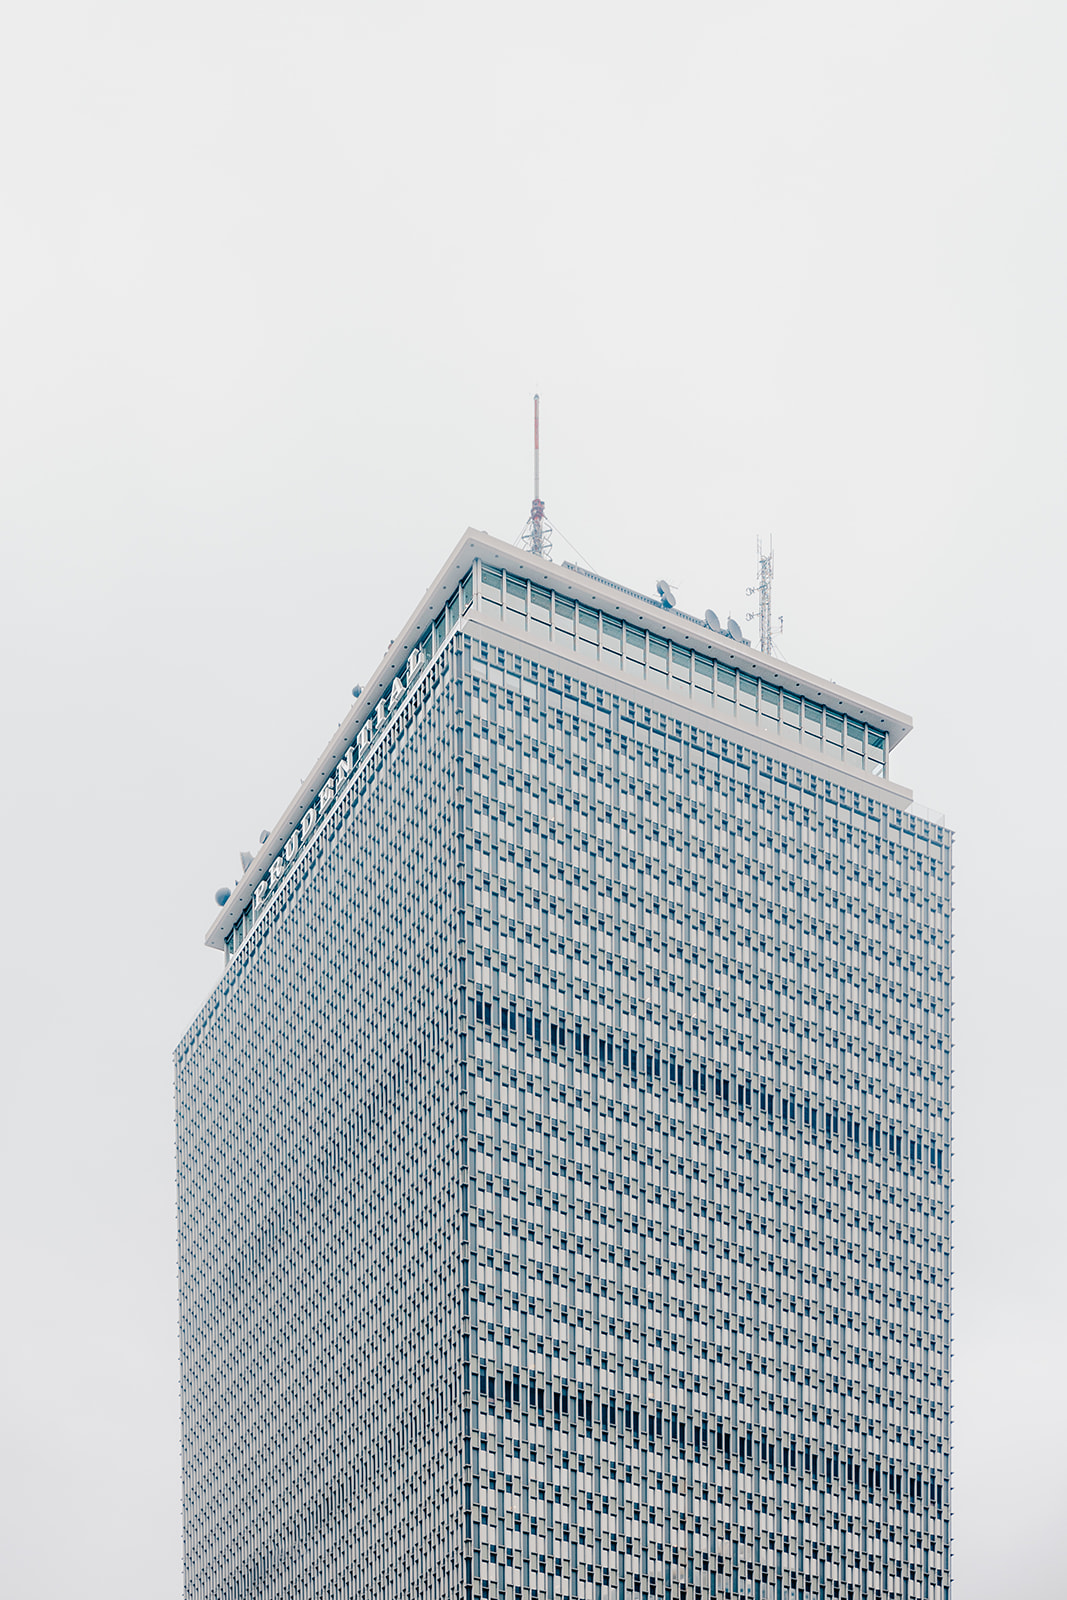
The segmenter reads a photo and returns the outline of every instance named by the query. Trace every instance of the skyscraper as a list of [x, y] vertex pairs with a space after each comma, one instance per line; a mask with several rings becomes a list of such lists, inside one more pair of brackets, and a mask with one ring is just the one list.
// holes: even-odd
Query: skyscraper
[[468, 530], [208, 932], [226, 969], [176, 1053], [186, 1597], [239, 1597], [685, 1597], [944, 1598], [949, 1586], [949, 1041], [950, 839], [887, 775], [888, 757], [911, 724], [901, 714], [751, 648], [733, 631]]

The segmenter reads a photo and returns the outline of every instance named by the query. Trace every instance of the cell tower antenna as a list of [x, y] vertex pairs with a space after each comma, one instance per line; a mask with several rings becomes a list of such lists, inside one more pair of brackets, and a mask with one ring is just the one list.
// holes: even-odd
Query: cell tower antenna
[[747, 595], [758, 595], [758, 611], [747, 614], [746, 621], [758, 620], [760, 635], [760, 652], [768, 654], [775, 654], [774, 640], [782, 630], [784, 620], [780, 615], [775, 626], [772, 618], [771, 601], [772, 582], [774, 568], [773, 543], [769, 543], [766, 554], [763, 549], [761, 540], [757, 539], [757, 565], [758, 577], [757, 584], [747, 589]]
[[520, 542], [525, 549], [547, 560], [551, 560], [552, 535], [555, 530], [545, 516], [544, 504], [540, 497], [539, 482], [539, 395], [534, 395], [534, 490], [530, 516], [520, 537]]

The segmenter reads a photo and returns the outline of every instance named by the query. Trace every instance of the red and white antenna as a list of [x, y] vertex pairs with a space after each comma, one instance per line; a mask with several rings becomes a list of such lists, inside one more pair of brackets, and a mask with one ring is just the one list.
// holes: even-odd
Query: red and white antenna
[[530, 517], [520, 537], [520, 541], [525, 550], [551, 561], [551, 537], [554, 530], [544, 513], [545, 509], [539, 490], [539, 395], [534, 395], [534, 492]]

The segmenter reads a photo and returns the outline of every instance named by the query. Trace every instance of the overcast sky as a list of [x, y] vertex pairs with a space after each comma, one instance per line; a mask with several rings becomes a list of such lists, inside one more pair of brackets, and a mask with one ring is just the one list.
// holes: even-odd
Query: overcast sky
[[469, 524], [514, 539], [530, 509], [530, 397], [542, 394], [542, 492], [551, 518], [597, 570], [645, 590], [666, 576], [685, 610], [746, 613], [757, 537], [774, 540], [784, 656], [914, 715], [892, 774], [956, 828], [955, 1558], [958, 1600], [1060, 1593], [1067, 1420], [1064, 1365], [1064, 692], [1067, 10], [1059, 3], [947, 3], [449, 4], [52, 3], [9, 6], [0, 43], [0, 642], [4, 680], [2, 1101], [0, 1105], [0, 1591], [14, 1600], [179, 1600], [181, 1581], [171, 1050], [221, 970], [202, 943], [215, 893], [279, 813], [444, 557]]

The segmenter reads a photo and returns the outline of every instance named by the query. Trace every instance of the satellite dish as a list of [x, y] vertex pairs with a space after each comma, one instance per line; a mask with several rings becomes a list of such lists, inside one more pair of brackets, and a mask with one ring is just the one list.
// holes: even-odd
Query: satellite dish
[[713, 609], [709, 608], [705, 611], [705, 623], [711, 629], [718, 632], [722, 631], [720, 622], [718, 617]]
[[662, 579], [657, 581], [656, 587], [662, 604], [665, 609], [670, 609], [674, 608], [676, 601], [671, 585], [665, 580]]
[[352, 689], [352, 696], [354, 699], [358, 699], [362, 692], [362, 685], [356, 684]]
[[262, 830], [259, 841], [261, 845], [267, 842], [269, 835], [268, 830]]
[[729, 617], [727, 628], [728, 635], [739, 642], [744, 642], [743, 636], [739, 624], [735, 619]]
[[252, 864], [253, 856], [251, 852], [242, 850], [240, 853], [240, 858], [243, 871], [247, 871]]
[[220, 887], [215, 894], [215, 901], [221, 907], [225, 905], [230, 897], [230, 890], [225, 887]]

